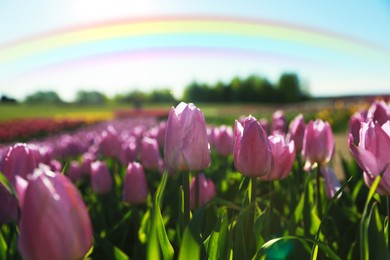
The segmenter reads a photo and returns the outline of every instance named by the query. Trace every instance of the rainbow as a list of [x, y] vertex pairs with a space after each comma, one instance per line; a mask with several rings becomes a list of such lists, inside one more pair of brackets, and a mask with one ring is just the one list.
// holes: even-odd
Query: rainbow
[[131, 53], [144, 52], [148, 50], [178, 50], [199, 51], [224, 50], [224, 52], [267, 53], [278, 55], [283, 55], [310, 60], [317, 59], [331, 62], [347, 59], [363, 62], [372, 62], [376, 64], [390, 60], [390, 51], [383, 47], [359, 40], [309, 28], [265, 20], [254, 20], [225, 17], [207, 17], [196, 16], [192, 17], [158, 17], [146, 19], [131, 19], [106, 22], [65, 29], [39, 35], [0, 46], [0, 72], [12, 74], [19, 73], [24, 71], [57, 64], [104, 55], [117, 55], [121, 53]]

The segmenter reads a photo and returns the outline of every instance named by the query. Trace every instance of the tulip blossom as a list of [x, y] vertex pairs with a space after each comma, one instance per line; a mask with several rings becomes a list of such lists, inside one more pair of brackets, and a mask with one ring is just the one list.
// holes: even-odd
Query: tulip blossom
[[[210, 200], [216, 195], [215, 186], [212, 180], [207, 178], [206, 178], [204, 174], [199, 174], [198, 178], [199, 196], [199, 205], [202, 205], [206, 203]], [[191, 181], [190, 190], [190, 206], [192, 209], [196, 208], [196, 180], [194, 176]]]
[[126, 173], [123, 190], [123, 201], [134, 204], [141, 204], [146, 202], [148, 195], [148, 188], [145, 174], [142, 165], [136, 162], [132, 162], [134, 163], [129, 163]]
[[131, 162], [133, 162], [137, 160], [138, 152], [138, 146], [135, 137], [132, 136], [123, 142], [123, 143], [121, 147], [120, 158], [120, 160], [123, 165], [127, 165]]
[[349, 123], [349, 127], [348, 131], [351, 135], [352, 134], [354, 144], [357, 145], [359, 144], [359, 138], [360, 140], [359, 134], [361, 126], [361, 123], [366, 122], [367, 118], [367, 110], [362, 110], [364, 111], [355, 112], [351, 117]]
[[120, 156], [121, 147], [121, 143], [117, 132], [114, 127], [110, 125], [106, 130], [102, 132], [101, 138], [99, 144], [99, 152], [104, 156], [115, 158], [119, 158]]
[[76, 161], [72, 161], [70, 164], [69, 168], [67, 172], [67, 176], [74, 182], [79, 181], [84, 177], [84, 173], [82, 165], [78, 162]]
[[390, 121], [385, 122], [382, 126], [370, 120], [366, 123], [362, 123], [362, 127], [360, 131], [360, 141], [357, 147], [353, 142], [353, 137], [351, 133], [349, 136], [349, 146], [352, 154], [360, 167], [364, 172], [364, 179], [367, 186], [370, 187], [375, 179], [379, 174], [383, 174], [377, 190], [378, 194], [389, 196], [390, 194], [390, 162], [389, 158], [390, 150]]
[[287, 125], [283, 110], [278, 110], [274, 112], [272, 119], [272, 134], [286, 134]]
[[[270, 127], [268, 123], [268, 120], [266, 118], [262, 118], [258, 120], [260, 121], [259, 122], [262, 128], [263, 128], [267, 135], [270, 135]], [[242, 125], [245, 123], [241, 123]]]
[[18, 199], [20, 208], [22, 208], [24, 203], [24, 198], [26, 189], [28, 185], [28, 182], [20, 176], [16, 175], [15, 178], [15, 189], [18, 196]]
[[69, 180], [66, 176], [53, 173], [47, 168], [42, 167], [34, 172], [29, 181], [25, 194], [21, 217], [19, 224], [19, 234], [18, 247], [24, 259], [56, 259], [60, 260], [77, 259], [82, 259], [89, 250], [92, 245], [93, 239], [92, 225], [85, 205], [78, 190]]
[[251, 177], [258, 177], [270, 174], [272, 170], [273, 161], [272, 156], [271, 147], [267, 135], [257, 120], [254, 117], [250, 116], [245, 119], [244, 126], [236, 120], [234, 131], [235, 138], [234, 147], [234, 163], [237, 170], [242, 174]]
[[325, 188], [326, 196], [330, 199], [334, 196], [339, 189], [340, 189], [341, 185], [335, 174], [331, 168], [327, 166], [321, 166], [320, 169], [320, 173], [323, 178], [325, 186]]
[[25, 144], [17, 144], [12, 147], [10, 147], [7, 154], [4, 159], [2, 167], [2, 171], [9, 181], [13, 182], [12, 179], [16, 174], [24, 178], [26, 178], [28, 174], [32, 174], [35, 168], [39, 165], [37, 164], [35, 154], [29, 146]]
[[383, 101], [377, 101], [373, 103], [368, 110], [367, 115], [367, 120], [373, 120], [376, 124], [376, 122], [380, 125], [382, 125], [388, 121], [389, 119], [390, 121], [390, 107]]
[[112, 187], [112, 183], [113, 183], [112, 177], [105, 163], [100, 161], [96, 161], [91, 163], [90, 168], [90, 178], [92, 189], [96, 194], [105, 194], [110, 192]]
[[306, 161], [305, 166], [305, 170], [309, 170], [315, 166], [328, 163], [331, 159], [333, 155], [335, 147], [335, 143], [333, 134], [329, 123], [319, 119], [315, 121], [310, 121], [306, 128], [304, 136], [303, 143], [302, 154]]
[[303, 141], [305, 129], [306, 127], [303, 116], [304, 115], [300, 114], [294, 118], [291, 122], [289, 126], [289, 132], [288, 139], [294, 141], [295, 149], [299, 154], [302, 150]]
[[[8, 151], [2, 162], [2, 171], [4, 175], [12, 186], [15, 187], [16, 183], [16, 175], [24, 178], [33, 173], [37, 165], [35, 157], [35, 154], [29, 146], [25, 144], [16, 144], [8, 149]], [[18, 207], [18, 203], [16, 198], [0, 183], [0, 223], [6, 223], [17, 220]]]
[[277, 134], [278, 135], [273, 135], [269, 137], [269, 142], [270, 142], [273, 159], [273, 170], [267, 175], [260, 176], [260, 179], [269, 181], [274, 180], [281, 180], [285, 178], [289, 175], [293, 165], [295, 158], [295, 147], [293, 141], [287, 142], [285, 141], [285, 137], [281, 135]]
[[162, 159], [159, 151], [158, 144], [157, 140], [148, 137], [144, 137], [141, 142], [141, 160], [142, 164], [145, 169], [152, 169], [154, 170], [159, 169], [162, 165]]
[[181, 102], [176, 108], [172, 107], [167, 121], [165, 145], [164, 149], [165, 161], [167, 167], [177, 170], [201, 170], [207, 168], [210, 163], [210, 156], [208, 139], [205, 120], [202, 112], [194, 105], [192, 103], [188, 104]]
[[217, 153], [223, 156], [228, 156], [233, 153], [234, 139], [232, 127], [224, 125], [222, 125], [218, 128], [215, 128], [214, 135], [214, 142]]

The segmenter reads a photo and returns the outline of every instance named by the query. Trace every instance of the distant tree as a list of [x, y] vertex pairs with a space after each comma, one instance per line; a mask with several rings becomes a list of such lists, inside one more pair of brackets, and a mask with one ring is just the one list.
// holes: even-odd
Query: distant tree
[[76, 95], [76, 97], [75, 101], [77, 104], [86, 105], [100, 105], [106, 103], [107, 99], [107, 97], [103, 94], [97, 91], [78, 91]]
[[25, 98], [25, 102], [29, 104], [59, 104], [63, 103], [63, 102], [56, 92], [52, 91], [38, 91], [34, 93], [30, 95], [29, 95]]
[[162, 103], [172, 103], [176, 102], [176, 100], [172, 94], [172, 91], [168, 89], [157, 89], [159, 90], [154, 90], [150, 93], [147, 101], [149, 102]]
[[5, 104], [16, 104], [17, 102], [18, 101], [14, 98], [9, 97], [5, 95], [2, 95], [0, 101], [0, 103]]
[[295, 73], [283, 73], [280, 77], [279, 82], [278, 82], [276, 91], [279, 98], [278, 101], [285, 103], [298, 102], [306, 99], [307, 98], [307, 94], [305, 94], [302, 90], [299, 78]]

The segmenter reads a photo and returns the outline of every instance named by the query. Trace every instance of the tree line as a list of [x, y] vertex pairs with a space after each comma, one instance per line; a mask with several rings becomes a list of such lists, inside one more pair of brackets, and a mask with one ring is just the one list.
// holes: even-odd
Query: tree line
[[[230, 82], [225, 83], [220, 81], [214, 84], [193, 82], [185, 87], [181, 100], [188, 102], [198, 103], [205, 102], [232, 103], [291, 103], [304, 101], [310, 98], [309, 92], [304, 87], [297, 74], [293, 73], [283, 73], [276, 83], [271, 83], [267, 78], [256, 75], [251, 75], [245, 78], [234, 77]], [[100, 92], [96, 91], [78, 91], [73, 102], [70, 103], [81, 105], [100, 105], [110, 103], [132, 104], [135, 106], [140, 106], [145, 103], [176, 103], [177, 101], [169, 88], [163, 89], [156, 89], [150, 92], [144, 92], [139, 90], [135, 90], [122, 94], [118, 94], [111, 98]], [[23, 102], [29, 104], [66, 104], [55, 91], [38, 91], [27, 96]], [[0, 103], [16, 103], [15, 99], [2, 95]]]

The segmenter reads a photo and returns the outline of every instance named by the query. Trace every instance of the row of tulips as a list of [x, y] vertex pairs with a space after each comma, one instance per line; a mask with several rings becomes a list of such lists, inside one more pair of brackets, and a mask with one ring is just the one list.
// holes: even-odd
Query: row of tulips
[[11, 142], [17, 140], [28, 140], [35, 137], [40, 137], [45, 136], [63, 131], [75, 129], [85, 125], [87, 123], [80, 120], [58, 120], [47, 118], [37, 118], [35, 119], [22, 119], [0, 122], [0, 143]]
[[[82, 129], [71, 134], [66, 134], [27, 144], [17, 144], [0, 150], [0, 168], [4, 176], [0, 185], [0, 215], [1, 231], [0, 258], [29, 259], [79, 259], [87, 255], [93, 258], [163, 258], [255, 259], [265, 257], [272, 259], [306, 257], [353, 258], [371, 256], [379, 252], [381, 257], [389, 255], [386, 246], [390, 241], [384, 239], [384, 211], [382, 197], [370, 195], [364, 186], [361, 172], [353, 162], [343, 161], [346, 179], [341, 185], [332, 168], [332, 159], [336, 150], [331, 125], [321, 120], [310, 121], [306, 125], [303, 115], [298, 115], [288, 124], [282, 111], [275, 111], [270, 125], [263, 119], [247, 116], [236, 120], [234, 126], [207, 126], [202, 112], [192, 104], [182, 103], [170, 110], [167, 122], [158, 122], [152, 119], [117, 120]], [[381, 195], [389, 196], [389, 183], [386, 177], [389, 162], [390, 118], [389, 105], [383, 102], [376, 102], [366, 111], [360, 111], [351, 118], [348, 142], [352, 153], [363, 172], [364, 182]], [[370, 236], [374, 236], [385, 250], [373, 251]], [[372, 221], [371, 214], [377, 214], [376, 221]], [[374, 226], [376, 233], [366, 231]]]

